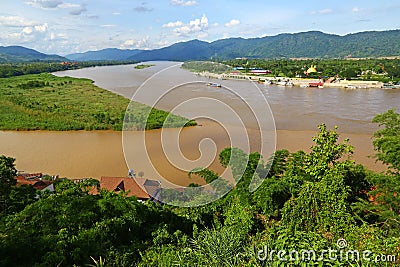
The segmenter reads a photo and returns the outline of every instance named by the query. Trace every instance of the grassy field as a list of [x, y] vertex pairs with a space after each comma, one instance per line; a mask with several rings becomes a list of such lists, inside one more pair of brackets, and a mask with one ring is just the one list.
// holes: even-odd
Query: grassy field
[[[130, 100], [93, 85], [92, 80], [66, 77], [57, 77], [51, 74], [43, 73], [44, 74], [27, 75], [0, 79], [0, 130], [55, 130], [59, 131], [74, 130], [122, 130], [124, 115]], [[136, 119], [128, 119], [132, 127], [138, 129], [153, 129], [162, 127], [169, 113], [161, 110], [152, 109], [146, 121], [150, 107], [134, 102], [130, 116]], [[190, 121], [178, 116], [172, 116], [163, 127], [173, 127], [184, 124], [189, 125], [195, 125], [195, 121]]]

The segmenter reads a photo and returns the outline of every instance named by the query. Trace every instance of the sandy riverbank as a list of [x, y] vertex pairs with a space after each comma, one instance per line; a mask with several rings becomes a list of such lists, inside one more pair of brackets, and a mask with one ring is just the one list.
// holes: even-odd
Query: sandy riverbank
[[[222, 79], [241, 80], [247, 80], [255, 82], [267, 80], [271, 81], [274, 83], [278, 81], [288, 81], [292, 82], [294, 86], [302, 86], [307, 87], [311, 83], [317, 83], [322, 80], [317, 79], [299, 78], [277, 77], [271, 77], [263, 76], [251, 75], [223, 74], [219, 74], [208, 72], [202, 72], [200, 73], [195, 73], [199, 76], [224, 80]], [[331, 82], [325, 82], [324, 87], [346, 88], [351, 89], [357, 89], [378, 88], [382, 88], [383, 83], [378, 81], [359, 81], [342, 79], [337, 81]]]

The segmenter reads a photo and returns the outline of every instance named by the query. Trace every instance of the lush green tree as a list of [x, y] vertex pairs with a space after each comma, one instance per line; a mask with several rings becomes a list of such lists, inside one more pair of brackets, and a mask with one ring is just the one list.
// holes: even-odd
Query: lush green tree
[[287, 202], [283, 211], [282, 223], [288, 228], [295, 231], [313, 231], [321, 233], [329, 233], [336, 237], [340, 237], [346, 226], [352, 223], [349, 204], [346, 201], [348, 197], [348, 190], [340, 173], [329, 173], [321, 181], [315, 182], [307, 181], [301, 188], [298, 197]]
[[360, 199], [360, 203], [355, 203], [354, 209], [359, 212], [361, 219], [370, 223], [377, 224], [393, 233], [397, 234], [400, 228], [400, 115], [392, 110], [376, 116], [373, 121], [384, 127], [374, 134], [374, 139], [373, 143], [376, 151], [376, 159], [387, 165], [389, 169], [387, 174], [378, 174], [372, 173], [367, 177], [372, 186], [368, 190], [369, 199]]
[[285, 149], [281, 150], [277, 150], [274, 154], [272, 160], [270, 158], [269, 164], [271, 165], [268, 173], [268, 177], [280, 177], [284, 172], [286, 170], [288, 159], [290, 155], [289, 151]]
[[283, 223], [290, 229], [304, 231], [312, 231], [333, 232], [338, 234], [343, 227], [351, 222], [351, 216], [349, 212], [348, 198], [349, 188], [346, 184], [344, 170], [346, 166], [352, 166], [354, 163], [348, 160], [342, 162], [338, 160], [342, 158], [352, 151], [352, 147], [348, 143], [348, 139], [343, 143], [338, 143], [338, 133], [332, 130], [328, 131], [325, 125], [323, 124], [319, 126], [320, 132], [313, 138], [315, 145], [311, 147], [311, 152], [305, 156], [304, 172], [306, 180], [300, 188], [297, 196], [286, 203], [283, 213]]
[[[386, 82], [390, 80], [399, 81], [400, 77], [399, 59], [362, 59], [358, 60], [334, 59], [325, 58], [323, 59], [301, 60], [273, 59], [253, 59], [245, 61], [241, 60], [227, 60], [222, 62], [226, 64], [235, 67], [243, 67], [248, 71], [252, 68], [269, 69], [272, 73], [266, 76], [285, 76], [291, 78], [293, 78], [298, 75], [301, 77], [306, 78], [333, 77], [338, 76], [339, 78], [369, 80], [376, 80]], [[317, 73], [303, 74], [310, 66], [317, 66]]]
[[283, 180], [273, 177], [271, 178], [267, 178], [258, 189], [258, 190], [254, 192], [252, 196], [255, 207], [259, 208], [259, 212], [268, 219], [273, 216], [276, 219], [280, 219], [281, 213], [280, 211], [283, 207], [286, 202], [290, 199], [291, 195], [289, 184]]
[[306, 158], [304, 169], [307, 175], [314, 181], [320, 181], [329, 170], [337, 163], [339, 159], [352, 153], [353, 149], [351, 145], [349, 145], [349, 140], [347, 139], [342, 143], [338, 144], [337, 142], [340, 134], [333, 130], [327, 130], [326, 124], [322, 124], [318, 127], [320, 131], [317, 136], [313, 137], [315, 144], [311, 149], [311, 151]]
[[377, 131], [374, 135], [374, 139], [373, 144], [376, 151], [376, 158], [388, 166], [390, 171], [395, 174], [400, 175], [400, 114], [395, 112], [395, 110], [390, 110], [382, 114], [376, 116], [372, 121], [384, 127]]
[[17, 173], [14, 162], [15, 162], [15, 159], [3, 155], [1, 156], [0, 157], [0, 214], [6, 212], [7, 208], [9, 204], [9, 199], [12, 188], [16, 183], [15, 177]]
[[39, 197], [45, 196], [43, 195], [45, 194], [41, 192], [36, 189], [33, 186], [29, 185], [23, 185], [21, 186], [14, 186], [11, 190], [9, 196], [9, 205], [7, 209], [7, 213], [10, 214], [21, 211], [27, 206], [37, 201]]
[[400, 184], [398, 177], [394, 177], [390, 175], [380, 174], [369, 174], [368, 179], [373, 186], [368, 191], [369, 199], [359, 199], [359, 202], [353, 203], [353, 209], [358, 213], [359, 219], [364, 222], [381, 226], [382, 228], [387, 230], [393, 234], [397, 235], [400, 228], [400, 199], [399, 195], [400, 189]]
[[151, 205], [143, 205], [134, 198], [130, 198], [110, 192], [103, 191], [98, 195], [88, 195], [86, 184], [80, 185], [67, 180], [57, 183], [56, 192], [46, 198], [42, 198], [28, 206], [20, 212], [9, 216], [0, 224], [0, 266], [71, 266], [75, 264], [82, 265], [93, 262], [90, 257], [98, 260], [101, 255], [108, 263], [112, 254], [108, 251], [119, 251], [119, 259], [112, 262], [122, 262], [124, 258], [131, 260], [130, 265], [135, 265], [140, 259], [140, 251], [146, 249], [149, 245], [148, 240], [151, 240], [152, 233], [167, 222], [171, 223], [168, 227], [168, 231], [172, 233], [179, 229], [186, 231], [184, 219], [176, 219], [176, 216], [167, 211], [162, 211], [161, 207], [155, 208]]
[[192, 242], [195, 250], [203, 260], [203, 264], [199, 266], [209, 265], [210, 266], [240, 266], [240, 254], [244, 251], [246, 244], [246, 236], [242, 234], [243, 232], [232, 226], [225, 226], [218, 229], [208, 229], [201, 232]]

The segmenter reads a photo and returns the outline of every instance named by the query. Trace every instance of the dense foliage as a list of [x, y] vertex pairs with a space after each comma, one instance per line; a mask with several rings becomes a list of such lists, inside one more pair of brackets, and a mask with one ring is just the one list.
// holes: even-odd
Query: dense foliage
[[219, 73], [225, 73], [229, 72], [233, 70], [233, 68], [227, 65], [215, 62], [201, 61], [187, 61], [189, 62], [185, 62], [182, 66], [182, 68], [187, 69], [194, 72], [208, 72], [221, 74]]
[[[356, 60], [336, 59], [313, 59], [291, 60], [287, 59], [273, 60], [249, 59], [224, 60], [223, 63], [234, 67], [243, 67], [245, 72], [252, 68], [258, 68], [272, 71], [271, 72], [270, 76], [282, 76], [291, 78], [300, 77], [306, 78], [331, 77], [335, 77], [343, 79], [376, 80], [386, 82], [393, 81], [395, 82], [400, 81], [400, 59], [360, 59]], [[317, 72], [308, 74], [304, 73], [312, 66], [316, 66]]]
[[[54, 194], [42, 193], [22, 210], [3, 209], [0, 219], [0, 266], [66, 266], [91, 264], [95, 266], [399, 266], [400, 248], [399, 199], [400, 181], [396, 163], [400, 155], [400, 139], [393, 129], [399, 128], [398, 114], [393, 111], [375, 117], [384, 127], [376, 134], [375, 145], [379, 154], [377, 159], [393, 167], [390, 172], [383, 174], [373, 173], [351, 160], [352, 147], [347, 140], [339, 142], [339, 136], [335, 130], [328, 130], [325, 125], [319, 125], [319, 132], [314, 138], [314, 144], [308, 153], [301, 151], [291, 153], [286, 150], [277, 151], [269, 173], [258, 190], [250, 194], [248, 189], [254, 176], [264, 177], [269, 163], [263, 162], [258, 152], [247, 155], [235, 148], [229, 148], [220, 153], [221, 165], [231, 167], [235, 178], [235, 170], [241, 169], [244, 159], [244, 174], [232, 191], [222, 198], [206, 206], [188, 208], [157, 205], [153, 202], [139, 203], [135, 199], [103, 191], [98, 195], [87, 194], [91, 187], [98, 185], [93, 181], [81, 184], [75, 184], [67, 180], [59, 181]], [[11, 191], [16, 187], [9, 183], [7, 177], [13, 170], [13, 161], [4, 157], [0, 159], [0, 177]], [[200, 174], [207, 182], [214, 181], [216, 173], [199, 168], [192, 175]], [[13, 201], [6, 195], [7, 205], [11, 205]]]
[[48, 72], [53, 72], [67, 70], [89, 67], [98, 66], [117, 65], [132, 64], [137, 62], [135, 61], [93, 61], [89, 62], [69, 63], [62, 64], [59, 62], [22, 62], [0, 63], [0, 78], [4, 78], [23, 75], [30, 74], [38, 74]]
[[[28, 75], [5, 78], [0, 78], [0, 130], [7, 130], [120, 130], [123, 126], [125, 113], [130, 100], [93, 85], [92, 80], [66, 77], [59, 77], [49, 74], [42, 74]], [[167, 112], [152, 108], [134, 101], [131, 105], [131, 121], [137, 129], [152, 129], [164, 127], [174, 127], [178, 124], [194, 125], [195, 121], [188, 121], [180, 116], [171, 115]]]
[[154, 66], [153, 64], [141, 64], [137, 65], [133, 68], [138, 69], [143, 69], [148, 68]]

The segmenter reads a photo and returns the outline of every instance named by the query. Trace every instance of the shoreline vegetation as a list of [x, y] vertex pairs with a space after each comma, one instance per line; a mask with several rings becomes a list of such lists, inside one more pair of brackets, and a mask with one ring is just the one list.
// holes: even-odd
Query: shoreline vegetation
[[49, 73], [59, 71], [71, 70], [91, 67], [102, 66], [122, 65], [137, 64], [137, 61], [90, 61], [86, 62], [26, 62], [4, 63], [0, 63], [0, 78], [5, 78], [24, 75], [31, 74]]
[[238, 59], [218, 62], [202, 61], [192, 61], [184, 62], [182, 68], [186, 69], [200, 76], [222, 80], [226, 79], [243, 80], [247, 80], [259, 83], [306, 87], [313, 86], [346, 88], [350, 89], [367, 88], [384, 88], [389, 89], [396, 88], [400, 88], [400, 59], [334, 59], [279, 59], [273, 60], [251, 59], [242, 58]]
[[0, 130], [48, 130], [53, 131], [90, 130], [109, 130], [122, 131], [126, 109], [129, 105], [129, 123], [130, 129], [141, 130], [157, 129], [162, 127], [193, 126], [197, 122], [174, 115], [169, 116], [168, 112], [156, 109], [137, 102], [129, 104], [129, 100], [123, 97], [96, 86], [88, 79], [82, 79], [67, 77], [57, 77], [48, 73], [24, 75], [0, 79]]

